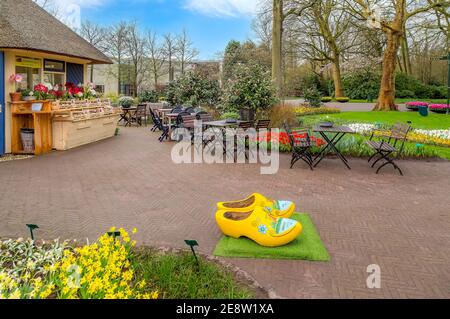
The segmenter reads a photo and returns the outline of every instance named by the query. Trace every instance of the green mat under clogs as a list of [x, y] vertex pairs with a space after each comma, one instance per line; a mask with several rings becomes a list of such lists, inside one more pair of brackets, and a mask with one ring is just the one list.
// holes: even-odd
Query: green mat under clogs
[[241, 258], [254, 258], [277, 259], [307, 260], [314, 261], [329, 261], [330, 257], [322, 242], [320, 237], [311, 219], [308, 214], [300, 214], [296, 213], [290, 218], [298, 221], [302, 224], [303, 228], [302, 232], [297, 239], [287, 245], [279, 247], [273, 248], [264, 247], [259, 245], [255, 242], [247, 238], [241, 238], [237, 239], [225, 236], [218, 243], [214, 251], [213, 256]]

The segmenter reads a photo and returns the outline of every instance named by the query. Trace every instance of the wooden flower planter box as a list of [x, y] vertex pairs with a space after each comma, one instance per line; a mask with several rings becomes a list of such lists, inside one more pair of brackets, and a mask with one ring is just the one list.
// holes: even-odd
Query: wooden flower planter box
[[114, 136], [116, 131], [118, 121], [121, 115], [112, 109], [105, 110], [101, 107], [86, 107], [81, 108], [55, 110], [53, 118], [53, 147], [57, 150], [66, 150], [105, 139]]

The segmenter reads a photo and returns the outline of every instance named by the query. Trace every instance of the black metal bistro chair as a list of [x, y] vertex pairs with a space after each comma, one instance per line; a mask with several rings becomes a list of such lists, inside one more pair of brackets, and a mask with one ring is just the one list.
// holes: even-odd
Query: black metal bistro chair
[[380, 137], [384, 138], [388, 138], [388, 140], [374, 141], [374, 132], [369, 141], [366, 141], [367, 145], [375, 151], [375, 155], [374, 153], [368, 160], [369, 164], [374, 158], [375, 160], [371, 166], [374, 167], [379, 162], [382, 164], [377, 168], [376, 174], [378, 174], [382, 168], [390, 164], [397, 170], [399, 171], [401, 176], [404, 176], [402, 171], [395, 162], [393, 155], [400, 156], [403, 151], [407, 136], [411, 129], [411, 125], [402, 123], [396, 123], [392, 128], [389, 134], [385, 134]]
[[182, 112], [183, 112], [183, 108], [180, 106], [176, 106], [176, 107], [172, 109], [170, 113], [174, 114], [178, 114]]
[[309, 131], [305, 129], [301, 130], [292, 131], [290, 127], [285, 120], [284, 125], [285, 130], [288, 135], [292, 153], [291, 165], [290, 168], [292, 169], [296, 162], [300, 160], [304, 161], [309, 166], [312, 171], [314, 162], [310, 151], [312, 146]]
[[188, 107], [184, 109], [184, 112], [193, 113], [195, 113], [195, 111], [194, 107]]
[[160, 131], [160, 128], [163, 123], [163, 122], [159, 116], [157, 114], [151, 107], [149, 111], [154, 125], [153, 126], [151, 129], [152, 132], [154, 132], [159, 129]]
[[[150, 113], [154, 122], [154, 126], [152, 129], [152, 131], [160, 130], [162, 133], [160, 137], [158, 138], [159, 142], [162, 142], [169, 137], [169, 125], [164, 124], [162, 120], [157, 116], [153, 110], [150, 110]], [[174, 128], [177, 126], [171, 126]]]

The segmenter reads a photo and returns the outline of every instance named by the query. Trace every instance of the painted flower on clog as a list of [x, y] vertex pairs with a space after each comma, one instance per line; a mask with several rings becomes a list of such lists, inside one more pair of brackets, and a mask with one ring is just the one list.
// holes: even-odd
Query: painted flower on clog
[[267, 234], [268, 230], [267, 226], [262, 224], [263, 225], [259, 225], [258, 227], [258, 231], [262, 234], [264, 235]]

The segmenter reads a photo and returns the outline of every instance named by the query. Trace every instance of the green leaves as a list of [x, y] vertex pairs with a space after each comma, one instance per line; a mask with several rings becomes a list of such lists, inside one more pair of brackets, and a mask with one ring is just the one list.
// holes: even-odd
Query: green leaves
[[277, 103], [276, 92], [271, 79], [270, 73], [261, 66], [257, 64], [241, 64], [235, 66], [232, 76], [225, 85], [221, 106], [224, 111], [236, 111], [246, 107], [254, 110], [267, 109], [271, 107]]
[[196, 107], [202, 104], [206, 104], [213, 107], [218, 101], [220, 96], [220, 88], [218, 80], [212, 80], [197, 73], [193, 72], [189, 72], [178, 79], [170, 83], [167, 89], [167, 98], [171, 105], [177, 105], [188, 104]]

